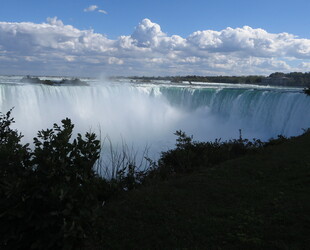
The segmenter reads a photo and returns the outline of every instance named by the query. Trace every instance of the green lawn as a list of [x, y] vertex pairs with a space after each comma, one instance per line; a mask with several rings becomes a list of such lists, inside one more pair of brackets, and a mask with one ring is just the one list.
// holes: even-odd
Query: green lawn
[[107, 249], [310, 249], [310, 133], [300, 137], [292, 139], [283, 144], [265, 148], [261, 152], [226, 162], [216, 167], [201, 170], [186, 176], [179, 176], [167, 181], [157, 182], [149, 186], [125, 193], [120, 195], [103, 206], [103, 214], [101, 220], [102, 228], [99, 233], [101, 240], [91, 239], [90, 248]]

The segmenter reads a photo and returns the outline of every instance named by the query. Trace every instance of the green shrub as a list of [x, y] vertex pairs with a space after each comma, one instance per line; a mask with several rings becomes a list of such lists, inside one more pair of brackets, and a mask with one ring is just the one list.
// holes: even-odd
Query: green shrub
[[175, 135], [179, 137], [176, 140], [176, 148], [161, 153], [161, 157], [158, 163], [158, 168], [156, 172], [163, 177], [173, 174], [180, 173], [188, 173], [203, 167], [208, 167], [213, 166], [227, 160], [236, 158], [250, 152], [256, 151], [256, 150], [264, 145], [260, 140], [254, 139], [251, 142], [247, 139], [243, 139], [240, 130], [240, 137], [241, 138], [222, 142], [219, 138], [212, 142], [196, 142], [192, 140], [193, 138], [188, 136], [182, 131], [176, 131]]
[[0, 232], [1, 236], [0, 249], [74, 249], [82, 246], [83, 240], [91, 234], [96, 234], [96, 221], [101, 203], [109, 194], [109, 183], [95, 174], [93, 167], [100, 154], [100, 142], [93, 133], [86, 133], [85, 138], [78, 134], [75, 139], [71, 141], [73, 126], [69, 118], [62, 121], [62, 126], [55, 125], [50, 129], [40, 131], [34, 141], [34, 149], [30, 151], [28, 144], [22, 145], [20, 141], [23, 136], [9, 127], [14, 121], [10, 116], [11, 110], [6, 115], [0, 114], [0, 183], [1, 187], [0, 192]]
[[290, 139], [282, 135], [278, 135], [278, 137], [276, 138], [272, 138], [267, 141], [264, 145], [265, 147], [274, 145], [278, 145], [283, 143], [289, 140]]

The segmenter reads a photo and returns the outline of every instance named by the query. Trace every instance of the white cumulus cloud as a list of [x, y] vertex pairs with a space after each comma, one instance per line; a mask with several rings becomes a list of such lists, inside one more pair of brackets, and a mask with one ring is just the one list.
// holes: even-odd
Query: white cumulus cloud
[[161, 39], [167, 35], [161, 31], [161, 27], [157, 24], [152, 22], [148, 19], [144, 19], [135, 29], [135, 30], [131, 36], [136, 42], [137, 46], [142, 47], [154, 47], [158, 46]]
[[[216, 74], [228, 75], [247, 74], [268, 74], [275, 71], [302, 71], [309, 70], [310, 60], [310, 39], [300, 39], [292, 34], [284, 33], [273, 34], [261, 29], [255, 29], [248, 26], [237, 28], [227, 28], [219, 31], [211, 30], [195, 31], [187, 37], [182, 37], [176, 34], [170, 36], [163, 32], [159, 24], [153, 22], [147, 18], [142, 20], [133, 30], [132, 35], [122, 36], [113, 40], [100, 33], [96, 33], [92, 30], [81, 30], [65, 24], [56, 17], [47, 19], [46, 23], [16, 22], [0, 22], [0, 74], [23, 73], [28, 69], [28, 73], [47, 74], [74, 74], [88, 75], [99, 74], [103, 71], [108, 74], [123, 75], [180, 75], [197, 74], [201, 75]], [[97, 12], [99, 7], [94, 5], [86, 8]]]

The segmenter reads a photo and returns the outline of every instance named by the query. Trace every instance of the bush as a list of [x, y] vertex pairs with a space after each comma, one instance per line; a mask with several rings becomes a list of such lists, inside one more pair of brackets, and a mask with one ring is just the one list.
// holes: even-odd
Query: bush
[[11, 111], [6, 114], [0, 116], [0, 188], [0, 218], [1, 222], [0, 231], [1, 236], [0, 249], [57, 249], [61, 248], [72, 249], [82, 246], [83, 240], [91, 234], [96, 234], [96, 221], [101, 203], [109, 193], [105, 192], [109, 189], [109, 183], [95, 174], [93, 167], [100, 154], [100, 142], [93, 133], [86, 133], [85, 138], [78, 134], [74, 140], [71, 139], [74, 126], [69, 119], [62, 120], [62, 126], [55, 125], [50, 129], [40, 131], [34, 141], [34, 149], [30, 150], [28, 144], [22, 145], [20, 141], [23, 136], [9, 127], [15, 121], [10, 117]]
[[227, 160], [235, 158], [256, 150], [264, 145], [260, 140], [254, 139], [251, 141], [242, 138], [241, 131], [239, 139], [237, 139], [221, 142], [221, 140], [217, 139], [213, 142], [194, 142], [192, 137], [187, 136], [182, 130], [176, 131], [175, 135], [179, 137], [176, 140], [176, 148], [162, 153], [158, 165], [157, 173], [162, 176], [165, 176], [178, 173], [189, 173], [200, 168], [213, 166]]

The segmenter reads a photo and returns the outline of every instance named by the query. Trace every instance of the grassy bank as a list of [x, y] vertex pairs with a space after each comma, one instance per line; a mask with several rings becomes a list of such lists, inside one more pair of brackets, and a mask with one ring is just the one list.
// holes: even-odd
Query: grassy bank
[[197, 171], [189, 175], [172, 178], [166, 181], [156, 182], [149, 186], [124, 193], [104, 205], [101, 220], [102, 227], [98, 232], [98, 239], [92, 239], [89, 248], [108, 249], [308, 249], [310, 242], [310, 137], [309, 133], [300, 137], [292, 139], [282, 144], [263, 148], [260, 152], [237, 159], [225, 162], [218, 166]]

